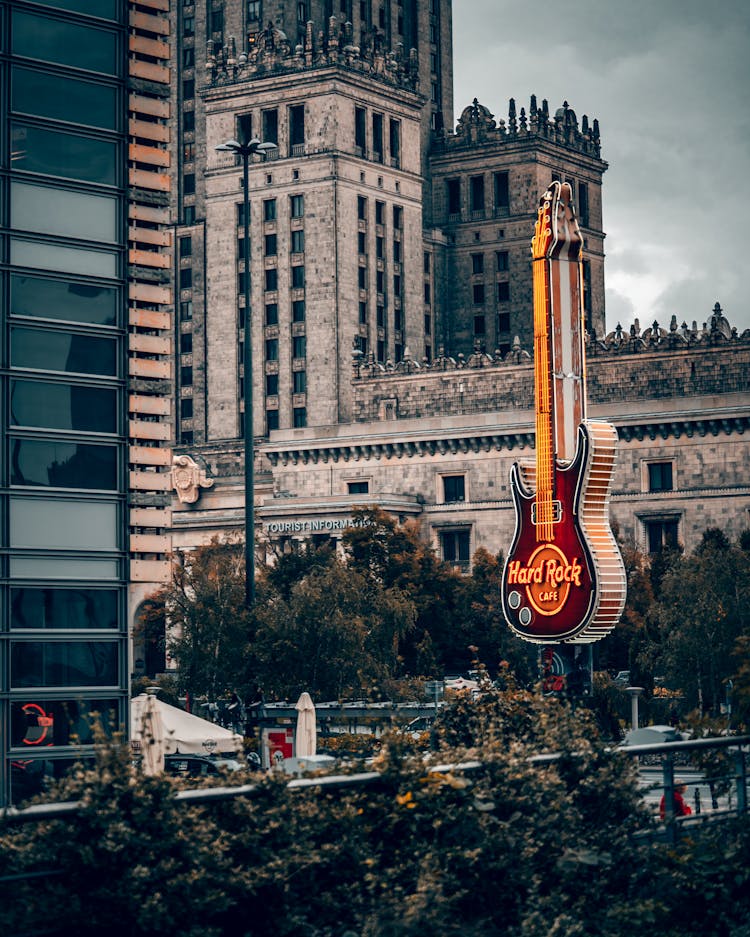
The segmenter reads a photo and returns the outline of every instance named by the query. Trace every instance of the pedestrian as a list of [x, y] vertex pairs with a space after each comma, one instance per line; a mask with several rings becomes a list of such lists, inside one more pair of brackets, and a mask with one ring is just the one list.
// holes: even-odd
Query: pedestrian
[[227, 707], [227, 717], [230, 723], [232, 729], [235, 733], [239, 733], [242, 728], [243, 720], [241, 700], [236, 692], [232, 692], [230, 696], [229, 703]]
[[[673, 812], [675, 817], [692, 815], [692, 811], [685, 799], [685, 795], [687, 787], [686, 783], [682, 780], [677, 780], [674, 785], [673, 794]], [[664, 794], [660, 802], [660, 817], [663, 822], [666, 816], [666, 799]]]
[[262, 714], [262, 709], [265, 701], [262, 687], [256, 683], [251, 690], [246, 699], [245, 704], [246, 721], [245, 730], [245, 735], [251, 738], [255, 736], [255, 728], [259, 725], [259, 721]]

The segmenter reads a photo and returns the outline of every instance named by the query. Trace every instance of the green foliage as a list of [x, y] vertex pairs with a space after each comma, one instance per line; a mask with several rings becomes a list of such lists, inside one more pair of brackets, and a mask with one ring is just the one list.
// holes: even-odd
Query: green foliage
[[[678, 849], [641, 840], [635, 834], [644, 824], [630, 760], [606, 751], [589, 719], [555, 700], [539, 698], [510, 685], [502, 691], [487, 687], [478, 702], [458, 701], [444, 719], [444, 744], [432, 758], [441, 764], [480, 757], [483, 769], [469, 773], [432, 771], [407, 737], [391, 735], [374, 762], [380, 778], [364, 787], [288, 790], [284, 776], [256, 776], [257, 793], [200, 807], [174, 803], [177, 781], [137, 778], [125, 752], [104, 749], [95, 771], [78, 773], [53, 795], [84, 801], [83, 815], [73, 820], [0, 826], [0, 864], [5, 875], [58, 870], [62, 875], [15, 881], [0, 904], [0, 925], [6, 933], [27, 933], [44, 928], [48, 934], [207, 935], [211, 937], [345, 937], [417, 937], [427, 932], [443, 935], [490, 934], [500, 937], [619, 937], [631, 931], [675, 937], [698, 933], [707, 937], [747, 937], [750, 885], [750, 830], [746, 820], [701, 831], [700, 839], [682, 838]], [[560, 751], [562, 758], [540, 763], [529, 756]]]

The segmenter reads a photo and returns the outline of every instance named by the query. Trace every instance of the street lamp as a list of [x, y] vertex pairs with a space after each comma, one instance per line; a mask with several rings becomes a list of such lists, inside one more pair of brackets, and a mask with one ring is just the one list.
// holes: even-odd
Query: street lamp
[[264, 153], [276, 149], [276, 144], [253, 139], [246, 143], [230, 140], [215, 147], [216, 151], [230, 151], [241, 157], [243, 166], [243, 218], [244, 302], [244, 348], [243, 361], [244, 383], [244, 418], [243, 423], [245, 474], [245, 605], [250, 610], [255, 604], [254, 506], [254, 455], [252, 361], [252, 337], [250, 307], [250, 283], [249, 198], [249, 158], [256, 153]]

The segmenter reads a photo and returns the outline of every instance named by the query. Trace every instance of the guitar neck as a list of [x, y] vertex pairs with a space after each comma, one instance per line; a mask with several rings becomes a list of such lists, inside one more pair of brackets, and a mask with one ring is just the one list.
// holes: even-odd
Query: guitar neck
[[553, 509], [554, 483], [553, 403], [549, 329], [550, 317], [549, 276], [549, 262], [545, 257], [534, 258], [533, 267], [535, 381], [536, 423], [536, 536], [537, 542], [551, 542], [554, 538]]

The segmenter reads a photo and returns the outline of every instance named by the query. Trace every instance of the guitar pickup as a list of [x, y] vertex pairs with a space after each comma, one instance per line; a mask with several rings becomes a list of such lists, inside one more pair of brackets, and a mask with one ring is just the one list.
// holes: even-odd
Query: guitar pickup
[[[551, 523], [559, 523], [562, 518], [562, 506], [560, 500], [554, 500], [551, 502], [552, 512], [552, 516], [550, 520]], [[531, 521], [533, 525], [537, 525], [537, 504], [535, 501], [531, 506]]]

